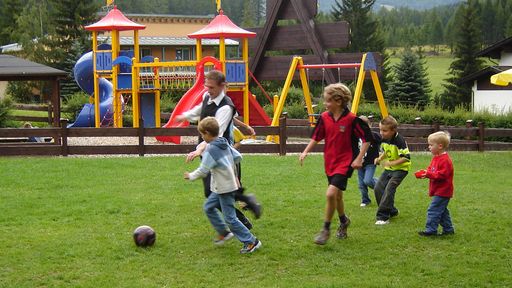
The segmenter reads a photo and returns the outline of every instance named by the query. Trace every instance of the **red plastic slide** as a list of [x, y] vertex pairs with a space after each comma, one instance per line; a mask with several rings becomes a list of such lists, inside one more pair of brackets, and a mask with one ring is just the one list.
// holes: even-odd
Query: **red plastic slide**
[[[216, 69], [221, 70], [222, 68], [221, 64], [215, 57], [207, 56], [202, 59], [196, 66], [196, 71], [197, 75], [195, 84], [186, 92], [177, 104], [171, 115], [169, 121], [162, 128], [183, 127], [189, 126], [189, 122], [179, 122], [175, 121], [175, 118], [180, 115], [184, 112], [189, 110], [200, 103], [203, 95], [207, 90], [204, 86], [204, 67], [206, 63], [213, 63], [215, 68]], [[181, 140], [181, 136], [156, 136], [157, 141], [166, 142], [172, 142], [176, 144], [180, 144]]]

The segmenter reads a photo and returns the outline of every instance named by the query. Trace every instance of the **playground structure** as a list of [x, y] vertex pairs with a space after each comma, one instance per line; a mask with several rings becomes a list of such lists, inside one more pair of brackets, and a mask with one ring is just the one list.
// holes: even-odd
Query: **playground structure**
[[[367, 72], [369, 72], [373, 83], [382, 117], [388, 116], [388, 112], [385, 103], [377, 72], [377, 66], [372, 53], [364, 53], [360, 63], [326, 64], [313, 64], [305, 65], [301, 56], [297, 56], [293, 57], [283, 88], [274, 112], [274, 116], [271, 125], [276, 127], [279, 123], [279, 118], [282, 113], [284, 106], [295, 72], [298, 70], [304, 96], [306, 107], [309, 117], [309, 121], [312, 126], [316, 122], [310, 93], [308, 77], [309, 73], [309, 69], [321, 69], [324, 74], [326, 69], [338, 69], [338, 75], [342, 75], [340, 69], [355, 68], [359, 69], [354, 96], [352, 101], [351, 112], [357, 114], [359, 103], [362, 96], [362, 91]], [[280, 141], [276, 136], [268, 136], [266, 141]]]
[[[133, 127], [139, 127], [140, 119], [144, 119], [144, 127], [160, 127], [160, 96], [162, 91], [173, 89], [188, 89], [176, 106], [169, 120], [163, 127], [183, 127], [189, 123], [175, 123], [176, 116], [200, 103], [203, 95], [207, 90], [203, 86], [205, 73], [214, 68], [223, 71], [229, 84], [227, 91], [245, 122], [254, 125], [270, 125], [270, 120], [249, 90], [248, 59], [248, 38], [255, 37], [255, 33], [239, 28], [220, 9], [218, 15], [204, 28], [194, 33], [188, 34], [189, 38], [196, 39], [196, 60], [184, 61], [160, 62], [158, 58], [149, 56], [139, 59], [139, 46], [138, 31], [146, 27], [133, 22], [127, 18], [115, 6], [99, 21], [84, 28], [92, 32], [93, 50], [86, 54], [77, 62], [75, 69], [75, 78], [84, 91], [94, 95], [93, 103], [85, 106], [74, 124], [69, 127], [86, 126], [102, 127], [111, 124], [115, 127], [123, 127], [122, 113], [128, 102], [122, 99], [131, 99], [133, 114]], [[219, 59], [202, 55], [202, 39], [219, 39]], [[229, 39], [241, 39], [242, 54], [240, 59], [227, 59], [226, 40]], [[133, 31], [134, 47], [129, 51], [120, 50], [119, 31]], [[98, 45], [98, 31], [110, 31], [112, 45]], [[157, 137], [159, 141], [179, 143], [179, 137]], [[94, 118], [94, 125], [90, 124]]]
[[[327, 83], [336, 83], [333, 70], [338, 68], [338, 80], [346, 79], [347, 73], [340, 73], [340, 69], [350, 68], [359, 69], [356, 89], [351, 110], [356, 113], [367, 71], [369, 72], [374, 85], [382, 115], [388, 115], [377, 74], [378, 63], [372, 53], [350, 55], [351, 59], [362, 59], [357, 63], [346, 63], [344, 54], [327, 55], [321, 52], [326, 47], [345, 44], [338, 42], [328, 42], [324, 45], [314, 34], [318, 31], [304, 24], [301, 30], [313, 34], [308, 36], [308, 42], [316, 55], [293, 57], [282, 92], [274, 107], [274, 118], [270, 119], [249, 90], [249, 39], [256, 37], [256, 33], [242, 29], [233, 23], [223, 12], [217, 0], [218, 15], [205, 27], [196, 32], [188, 34], [189, 38], [196, 39], [195, 60], [164, 62], [149, 55], [140, 59], [138, 31], [146, 28], [128, 19], [115, 6], [99, 21], [84, 28], [92, 32], [93, 50], [81, 57], [75, 68], [75, 78], [84, 91], [94, 95], [92, 103], [85, 105], [75, 122], [70, 127], [90, 126], [99, 127], [104, 126], [123, 127], [123, 111], [131, 100], [133, 116], [133, 127], [139, 127], [142, 118], [144, 127], [160, 127], [160, 97], [162, 91], [177, 89], [188, 90], [177, 104], [164, 128], [177, 127], [184, 127], [189, 124], [175, 122], [176, 117], [200, 103], [205, 92], [204, 83], [204, 74], [211, 69], [217, 69], [223, 71], [229, 84], [226, 93], [232, 100], [246, 124], [261, 126], [277, 126], [296, 70], [298, 69], [311, 125], [314, 119], [308, 79], [318, 79], [320, 73], [309, 73], [306, 78], [306, 71], [321, 69]], [[284, 58], [289, 62], [290, 57], [280, 56], [281, 60], [275, 57], [263, 57], [266, 47], [283, 47], [282, 34], [290, 34], [296, 27], [280, 28], [267, 21], [255, 51], [256, 55], [251, 59], [263, 63], [250, 63], [263, 79], [267, 79], [266, 70], [281, 71]], [[281, 15], [270, 9], [270, 18], [275, 20], [292, 18], [311, 20], [315, 13], [316, 0], [299, 1], [269, 0], [271, 8], [279, 8]], [[210, 56], [202, 57], [202, 39], [215, 39], [219, 41], [218, 59]], [[234, 59], [228, 59], [226, 51], [226, 39], [241, 39], [241, 57]], [[119, 31], [133, 31], [133, 50], [121, 50]], [[103, 44], [98, 46], [98, 34], [101, 31], [111, 32], [111, 45]], [[180, 143], [180, 136], [157, 136], [158, 141]], [[343, 31], [348, 31], [348, 25], [340, 22], [333, 25]], [[281, 32], [280, 37], [271, 37], [270, 28]], [[275, 70], [267, 65], [272, 62], [280, 64]], [[322, 64], [304, 64], [304, 58], [310, 63], [320, 60]], [[296, 48], [305, 43], [300, 44], [287, 43]], [[276, 136], [268, 140], [279, 141]], [[278, 76], [282, 79], [283, 73]]]

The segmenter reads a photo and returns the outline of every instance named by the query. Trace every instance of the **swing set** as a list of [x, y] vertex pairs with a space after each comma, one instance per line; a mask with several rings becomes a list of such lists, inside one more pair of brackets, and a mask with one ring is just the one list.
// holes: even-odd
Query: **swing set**
[[[356, 86], [351, 108], [351, 112], [357, 114], [359, 104], [362, 93], [363, 84], [366, 76], [366, 72], [369, 72], [373, 83], [381, 113], [383, 118], [388, 116], [388, 111], [384, 99], [377, 73], [377, 65], [373, 55], [371, 52], [363, 54], [361, 63], [326, 64], [314, 64], [304, 65], [302, 57], [296, 56], [293, 59], [283, 88], [277, 105], [275, 109], [274, 116], [272, 120], [271, 126], [279, 126], [279, 118], [283, 111], [284, 105], [296, 70], [298, 69], [303, 91], [306, 107], [309, 117], [309, 121], [312, 126], [316, 122], [309, 87], [307, 74], [310, 69], [322, 69], [323, 72], [326, 69], [338, 69], [338, 75], [340, 79], [340, 69], [345, 69], [352, 68], [359, 69]], [[278, 140], [276, 136], [268, 136], [267, 141]]]

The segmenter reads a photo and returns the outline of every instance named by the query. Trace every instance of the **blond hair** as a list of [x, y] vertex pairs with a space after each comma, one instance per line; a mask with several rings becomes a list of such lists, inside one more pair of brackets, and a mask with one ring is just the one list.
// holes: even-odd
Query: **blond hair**
[[341, 101], [342, 103], [342, 107], [347, 106], [347, 105], [352, 99], [352, 95], [350, 89], [345, 85], [341, 83], [336, 83], [328, 85], [324, 89], [324, 98], [327, 99], [329, 98], [335, 101]]
[[433, 133], [428, 136], [428, 141], [432, 142], [436, 144], [441, 144], [445, 150], [448, 147], [450, 143], [451, 135], [446, 131], [439, 131]]
[[226, 81], [226, 79], [224, 73], [218, 70], [210, 70], [205, 76], [206, 79], [214, 81], [217, 85], [221, 85], [225, 83]]
[[200, 121], [197, 128], [200, 133], [205, 134], [209, 134], [209, 135], [214, 137], [218, 136], [219, 132], [219, 125], [217, 121], [214, 117], [208, 116], [210, 117], [206, 117]]
[[381, 125], [384, 126], [385, 126], [393, 130], [396, 130], [398, 127], [398, 123], [396, 119], [393, 116], [389, 115], [387, 117], [383, 118], [380, 122]]

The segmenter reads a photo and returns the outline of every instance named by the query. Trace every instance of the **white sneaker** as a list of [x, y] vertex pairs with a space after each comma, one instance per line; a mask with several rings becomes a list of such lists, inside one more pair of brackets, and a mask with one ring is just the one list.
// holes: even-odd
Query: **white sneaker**
[[365, 203], [361, 203], [360, 206], [361, 207], [365, 207], [369, 205], [370, 204]]
[[377, 220], [375, 223], [375, 225], [385, 225], [389, 224], [389, 220]]
[[224, 244], [226, 242], [234, 237], [234, 234], [231, 232], [229, 232], [226, 236], [218, 235], [216, 239], [214, 239], [214, 244], [218, 246], [220, 246]]

